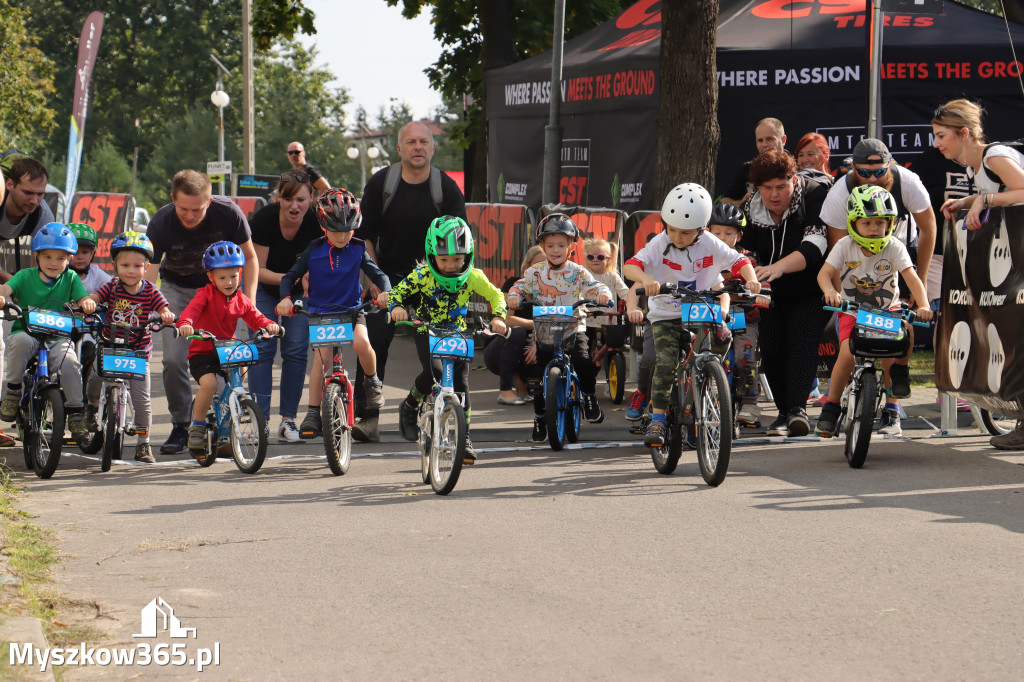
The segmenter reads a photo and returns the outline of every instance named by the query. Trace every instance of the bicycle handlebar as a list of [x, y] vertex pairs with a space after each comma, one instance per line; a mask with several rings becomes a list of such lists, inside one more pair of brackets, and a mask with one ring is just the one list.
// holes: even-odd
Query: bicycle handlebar
[[[860, 304], [852, 301], [843, 300], [838, 307], [825, 305], [822, 309], [843, 314], [853, 314], [861, 308]], [[921, 322], [916, 319], [917, 315], [916, 311], [901, 303], [901, 318], [910, 324], [921, 327], [927, 328], [931, 326], [932, 322]]]
[[270, 334], [261, 329], [256, 330], [248, 339], [235, 339], [234, 337], [224, 338], [218, 337], [211, 333], [201, 329], [195, 329], [193, 334], [185, 337], [190, 340], [206, 340], [215, 341], [219, 340], [224, 341], [238, 340], [245, 344], [249, 344], [262, 338], [272, 338], [276, 337], [280, 338], [284, 336], [285, 332], [284, 328], [279, 326], [279, 330], [277, 334]]
[[301, 299], [294, 301], [291, 311], [291, 315], [303, 315], [307, 317], [342, 315], [351, 314], [365, 311], [377, 305], [373, 300], [367, 301], [355, 307], [351, 308], [334, 311], [319, 311], [315, 313], [307, 310], [305, 305]]
[[[11, 320], [22, 317], [23, 311], [18, 305], [10, 301], [6, 301], [2, 309], [4, 319]], [[7, 315], [9, 310], [13, 315]]]
[[[602, 308], [615, 309], [616, 305], [610, 302], [603, 304], [597, 302], [596, 299], [581, 299], [570, 306], [574, 311], [582, 306], [592, 306], [598, 308]], [[554, 307], [567, 304], [551, 304], [550, 306], [533, 300], [523, 299], [520, 303], [520, 308], [524, 308], [528, 306], [535, 306]], [[608, 313], [597, 311], [588, 311], [584, 311], [586, 315], [605, 315]]]

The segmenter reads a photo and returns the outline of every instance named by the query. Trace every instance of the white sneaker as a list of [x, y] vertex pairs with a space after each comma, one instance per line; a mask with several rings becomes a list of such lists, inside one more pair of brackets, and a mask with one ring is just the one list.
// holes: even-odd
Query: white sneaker
[[757, 407], [753, 405], [743, 405], [737, 415], [737, 420], [740, 424], [753, 426], [758, 424], [759, 420], [759, 411]]
[[902, 436], [901, 420], [897, 411], [887, 409], [883, 409], [881, 414], [880, 423], [880, 427], [877, 432], [882, 435], [895, 437]]
[[278, 437], [279, 442], [295, 443], [300, 441], [300, 436], [299, 431], [295, 423], [294, 419], [282, 419]]

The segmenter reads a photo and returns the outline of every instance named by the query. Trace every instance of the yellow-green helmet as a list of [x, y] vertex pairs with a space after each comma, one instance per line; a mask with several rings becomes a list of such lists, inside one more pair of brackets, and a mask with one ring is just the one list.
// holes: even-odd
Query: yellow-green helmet
[[[895, 200], [890, 192], [881, 187], [870, 185], [862, 185], [854, 188], [847, 201], [847, 223], [848, 233], [855, 242], [873, 254], [879, 254], [885, 247], [892, 234], [898, 212]], [[883, 237], [877, 238], [867, 238], [856, 232], [855, 225], [856, 220], [867, 217], [883, 217], [888, 219], [889, 225]]]
[[[425, 242], [425, 250], [430, 271], [438, 282], [446, 291], [454, 293], [463, 287], [473, 266], [474, 243], [471, 231], [467, 223], [461, 218], [453, 216], [442, 216], [435, 219], [428, 229]], [[441, 274], [436, 262], [436, 256], [465, 255], [463, 266], [455, 277]]]

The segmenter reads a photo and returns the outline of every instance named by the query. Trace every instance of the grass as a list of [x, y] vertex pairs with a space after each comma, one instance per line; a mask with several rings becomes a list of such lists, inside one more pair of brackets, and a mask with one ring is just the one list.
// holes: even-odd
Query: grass
[[934, 386], [934, 367], [935, 355], [933, 350], [919, 350], [912, 353], [910, 365], [911, 381], [911, 386]]

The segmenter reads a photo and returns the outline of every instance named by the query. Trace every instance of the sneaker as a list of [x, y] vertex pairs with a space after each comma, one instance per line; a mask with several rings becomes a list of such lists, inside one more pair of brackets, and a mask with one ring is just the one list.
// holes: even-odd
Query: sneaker
[[823, 407], [815, 428], [815, 434], [822, 437], [829, 438], [835, 436], [841, 411], [841, 406], [837, 403], [827, 403]]
[[810, 431], [810, 425], [805, 410], [797, 408], [791, 411], [787, 417], [786, 425], [790, 436], [798, 437], [808, 435]]
[[644, 445], [650, 447], [663, 447], [666, 441], [667, 427], [667, 423], [652, 420], [648, 426], [644, 434]]
[[767, 429], [766, 435], [771, 436], [788, 436], [789, 432], [787, 419], [785, 415], [780, 414], [774, 422], [771, 423]]
[[687, 446], [691, 449], [696, 449], [697, 443], [697, 439], [696, 435], [695, 426], [691, 424], [688, 427], [686, 431], [685, 442]]
[[759, 409], [754, 405], [743, 405], [737, 415], [737, 420], [741, 425], [751, 427], [756, 427], [760, 425], [759, 420]]
[[401, 436], [408, 441], [417, 441], [419, 429], [417, 423], [417, 407], [409, 404], [408, 399], [403, 399], [399, 406], [399, 431]]
[[186, 425], [174, 424], [170, 435], [160, 449], [161, 454], [176, 454], [181, 452], [185, 449], [187, 441], [189, 437], [189, 430]]
[[319, 411], [308, 411], [298, 429], [300, 438], [303, 439], [312, 439], [322, 436], [322, 419]]
[[989, 442], [993, 447], [1003, 450], [1020, 450], [1024, 449], [1024, 420], [1018, 420], [1014, 429], [1008, 433], [992, 437]]
[[463, 461], [463, 465], [474, 465], [477, 460], [476, 452], [470, 439], [467, 433], [465, 444], [465, 451]]
[[16, 395], [10, 394], [0, 402], [0, 420], [8, 422], [14, 422], [17, 416], [18, 408], [21, 395]]
[[901, 420], [897, 410], [883, 409], [881, 413], [880, 422], [880, 427], [877, 432], [882, 435], [895, 437], [902, 436]]
[[379, 442], [380, 440], [377, 417], [361, 418], [355, 422], [352, 429], [352, 435], [355, 440], [361, 442]]
[[279, 430], [278, 441], [280, 442], [293, 443], [301, 441], [299, 430], [295, 423], [294, 419], [286, 418], [281, 420], [281, 424]]
[[192, 455], [205, 458], [207, 451], [207, 428], [205, 424], [201, 425], [194, 424], [189, 426], [187, 434], [187, 447]]
[[100, 426], [98, 422], [98, 407], [89, 403], [85, 408], [85, 420], [88, 431], [96, 433], [100, 431]]
[[905, 365], [893, 364], [890, 369], [890, 376], [892, 384], [887, 393], [894, 398], [905, 398], [910, 397], [911, 393], [909, 368]]
[[545, 417], [535, 416], [532, 435], [532, 440], [535, 442], [545, 442], [547, 439], [547, 431]]
[[366, 377], [363, 384], [366, 397], [366, 408], [379, 409], [385, 406], [385, 400], [382, 393], [383, 387], [383, 383], [379, 379], [375, 380], [370, 377]]
[[586, 421], [592, 423], [601, 423], [604, 416], [597, 398], [595, 394], [591, 393], [590, 394], [584, 393], [582, 397], [583, 407], [583, 416]]
[[5, 434], [1, 429], [0, 431], [0, 447], [13, 447], [15, 444], [15, 439], [9, 435]]
[[89, 437], [89, 432], [87, 431], [84, 416], [82, 412], [77, 412], [68, 415], [68, 429], [76, 443], [84, 443]]
[[150, 443], [139, 443], [136, 447], [135, 460], [144, 463], [155, 463], [155, 459], [152, 454]]
[[630, 398], [625, 417], [629, 420], [634, 421], [640, 419], [649, 400], [648, 394], [635, 390]]

